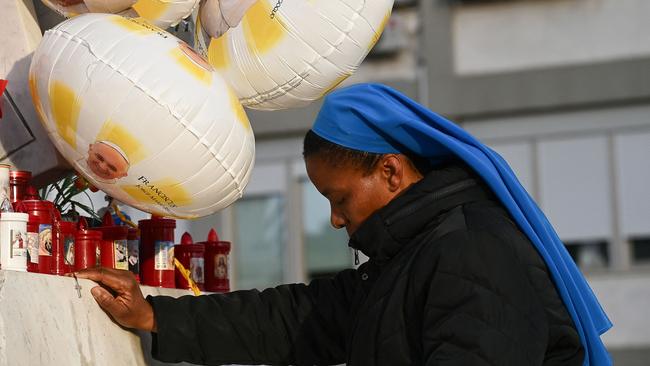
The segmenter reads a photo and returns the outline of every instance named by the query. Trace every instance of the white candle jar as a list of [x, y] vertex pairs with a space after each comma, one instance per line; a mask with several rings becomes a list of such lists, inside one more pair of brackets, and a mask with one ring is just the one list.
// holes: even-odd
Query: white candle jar
[[5, 212], [0, 215], [0, 265], [3, 270], [26, 271], [27, 245], [27, 232], [26, 227], [29, 215], [25, 213], [19, 213]]

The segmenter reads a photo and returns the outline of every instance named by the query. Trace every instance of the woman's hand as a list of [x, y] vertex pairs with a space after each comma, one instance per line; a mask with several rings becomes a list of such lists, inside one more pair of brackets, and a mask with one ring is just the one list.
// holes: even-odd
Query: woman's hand
[[[101, 308], [107, 312], [116, 322], [125, 327], [155, 332], [156, 326], [153, 310], [151, 306], [145, 299], [135, 278], [131, 272], [123, 270], [119, 270], [101, 267], [85, 269], [75, 273], [78, 278], [82, 278], [89, 279], [98, 283], [103, 286], [97, 286], [91, 289], [91, 293]], [[106, 289], [109, 288], [113, 293]]]

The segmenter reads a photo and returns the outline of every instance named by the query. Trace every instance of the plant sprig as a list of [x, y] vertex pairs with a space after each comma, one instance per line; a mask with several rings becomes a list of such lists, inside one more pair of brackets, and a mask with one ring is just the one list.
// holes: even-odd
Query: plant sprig
[[[70, 211], [80, 213], [79, 210], [89, 215], [91, 218], [99, 220], [100, 219], [95, 210], [94, 205], [87, 192], [89, 186], [83, 177], [79, 176], [75, 172], [71, 172], [58, 181], [52, 183], [41, 189], [39, 193], [42, 199], [52, 195], [56, 192], [55, 198], [51, 200], [57, 209], [62, 213]], [[90, 206], [79, 202], [77, 196], [83, 193], [87, 197], [90, 202]]]

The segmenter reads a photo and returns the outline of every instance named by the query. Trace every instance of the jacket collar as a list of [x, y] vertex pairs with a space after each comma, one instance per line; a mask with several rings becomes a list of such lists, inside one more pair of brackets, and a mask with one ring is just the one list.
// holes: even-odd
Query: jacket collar
[[480, 197], [484, 199], [488, 197], [480, 181], [469, 168], [459, 164], [452, 164], [447, 166], [434, 169], [418, 182], [414, 184], [393, 200], [370, 216], [357, 230], [351, 237], [348, 245], [354, 249], [360, 250], [372, 260], [380, 264], [384, 263], [393, 257], [428, 225], [437, 220], [440, 214], [458, 205], [473, 200], [466, 194], [469, 190], [480, 191]]

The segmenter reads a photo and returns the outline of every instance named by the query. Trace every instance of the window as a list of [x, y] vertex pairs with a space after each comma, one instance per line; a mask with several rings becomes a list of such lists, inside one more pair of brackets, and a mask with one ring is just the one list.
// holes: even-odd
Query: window
[[305, 247], [305, 264], [308, 280], [320, 277], [329, 277], [343, 269], [352, 267], [352, 256], [348, 245], [348, 237], [345, 230], [335, 230], [330, 224], [330, 209], [329, 202], [316, 189], [309, 181], [305, 180], [302, 184], [303, 190], [302, 194], [303, 210], [303, 239]]
[[558, 139], [545, 139], [540, 141], [538, 146], [539, 168], [539, 203], [560, 236], [565, 242], [582, 242], [612, 237], [612, 190], [610, 184], [611, 177], [608, 153], [608, 141], [605, 134]]
[[629, 241], [632, 247], [634, 263], [639, 264], [650, 264], [650, 237], [646, 237], [642, 238], [634, 238]]
[[565, 244], [569, 253], [581, 270], [586, 271], [604, 269], [606, 269], [609, 263], [608, 243], [605, 241], [579, 241], [577, 242], [568, 242]]
[[262, 289], [278, 285], [283, 282], [283, 269], [285, 254], [283, 249], [285, 241], [284, 200], [280, 194], [241, 199], [234, 206], [235, 215], [236, 237], [234, 244], [238, 252], [235, 268], [237, 287], [243, 289], [255, 288]]

